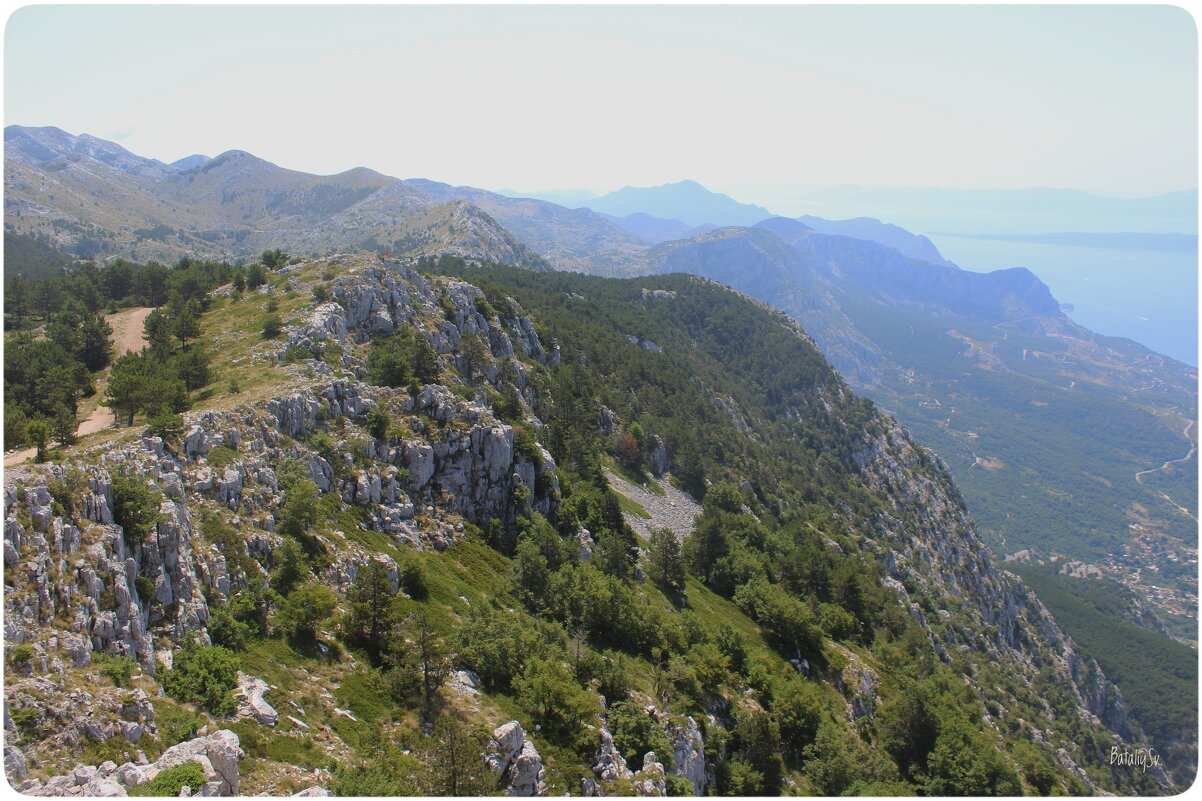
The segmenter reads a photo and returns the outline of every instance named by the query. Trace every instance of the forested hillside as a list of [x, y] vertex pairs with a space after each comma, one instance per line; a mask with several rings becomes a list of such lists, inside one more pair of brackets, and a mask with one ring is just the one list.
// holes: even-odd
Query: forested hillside
[[[452, 257], [410, 265], [369, 257], [294, 260], [271, 252], [255, 267], [183, 264], [167, 269], [166, 292], [133, 375], [160, 376], [128, 399], [110, 377], [105, 399], [124, 411], [116, 427], [46, 451], [47, 462], [8, 470], [5, 501], [6, 702], [13, 722], [6, 772], [24, 792], [169, 791], [204, 778], [206, 791], [285, 794], [316, 785], [340, 794], [914, 794], [997, 794], [1169, 790], [1165, 774], [1114, 769], [1106, 761], [1112, 743], [1142, 744], [1119, 695], [1015, 577], [999, 569], [976, 535], [942, 463], [848, 388], [791, 320], [713, 283], [681, 275], [623, 281], [468, 264]], [[613, 490], [619, 475], [650, 487], [677, 484], [703, 503], [686, 537], [653, 528], [644, 539], [628, 523], [641, 510]], [[203, 374], [181, 389], [167, 373], [195, 350], [209, 354]], [[180, 747], [209, 755], [198, 779], [182, 775]]]

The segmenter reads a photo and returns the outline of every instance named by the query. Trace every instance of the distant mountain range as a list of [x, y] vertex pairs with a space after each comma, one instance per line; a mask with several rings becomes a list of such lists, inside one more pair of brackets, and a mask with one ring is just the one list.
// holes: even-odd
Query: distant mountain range
[[[1060, 468], [1064, 449], [1037, 443], [1019, 453], [1011, 428], [986, 422], [1013, 419], [1015, 397], [1034, 399], [1053, 386], [1054, 412], [1040, 412], [1045, 442], [1064, 443], [1081, 417], [1104, 407], [1127, 427], [1112, 426], [1078, 449], [1128, 504], [1141, 504], [1154, 530], [1180, 538], [1183, 523], [1159, 495], [1167, 476], [1145, 485], [1122, 478], [1178, 454], [1180, 425], [1166, 425], [1147, 412], [1148, 407], [1174, 421], [1195, 414], [1194, 372], [1126, 341], [1101, 338], [1067, 320], [1046, 287], [1023, 268], [983, 274], [962, 271], [947, 261], [927, 238], [875, 219], [782, 218], [687, 181], [654, 188], [625, 188], [577, 208], [422, 179], [398, 180], [362, 167], [326, 177], [284, 169], [242, 151], [184, 158], [171, 165], [138, 156], [111, 142], [54, 129], [11, 126], [5, 130], [6, 231], [12, 252], [53, 267], [46, 246], [75, 256], [173, 260], [181, 255], [247, 257], [273, 246], [308, 255], [346, 249], [387, 249], [399, 255], [449, 253], [539, 269], [556, 268], [613, 276], [679, 271], [710, 277], [772, 304], [800, 320], [847, 379], [899, 414], [948, 457], [997, 546], [1015, 549], [1049, 543], [1045, 529], [1068, 533], [1055, 539], [1056, 549], [1072, 557], [1103, 558], [1129, 535], [1122, 503], [1098, 526], [1098, 515], [1043, 489], [1094, 486], [1090, 479]], [[1033, 487], [1026, 521], [988, 502], [1021, 486]], [[1182, 478], [1169, 493], [1188, 507], [1193, 497]], [[994, 450], [1008, 467], [983, 469]], [[978, 411], [976, 427], [956, 422], [970, 410]], [[729, 219], [755, 220], [754, 225], [717, 227]], [[929, 353], [943, 353], [943, 361], [925, 362]], [[8, 272], [21, 262], [6, 259]]]
[[[580, 208], [588, 208], [614, 218], [625, 218], [633, 216], [649, 217], [678, 223], [687, 228], [728, 225], [751, 225], [772, 215], [768, 210], [760, 206], [738, 202], [726, 195], [710, 191], [696, 181], [683, 180], [678, 182], [652, 187], [626, 187], [600, 196], [581, 190], [558, 190], [528, 193], [523, 196]], [[503, 195], [520, 195], [509, 190], [502, 190]], [[632, 224], [640, 225], [636, 219]]]
[[686, 180], [654, 187], [626, 187], [594, 199], [584, 201], [581, 205], [606, 214], [622, 217], [638, 213], [680, 221], [690, 226], [713, 225], [751, 225], [773, 215], [768, 210], [760, 206], [738, 202], [724, 194], [712, 192], [695, 181]]
[[540, 259], [479, 207], [456, 198], [434, 199], [404, 182], [361, 167], [331, 176], [317, 176], [282, 168], [240, 150], [229, 151], [210, 159], [194, 155], [169, 165], [135, 155], [116, 144], [85, 135], [76, 137], [55, 128], [5, 128], [5, 229], [73, 255], [173, 261], [181, 256], [248, 257], [269, 248], [282, 247], [299, 253], [317, 253], [337, 249], [390, 249], [402, 254], [445, 253], [471, 254], [501, 263], [540, 266]]
[[[362, 167], [325, 177], [284, 169], [243, 151], [190, 156], [170, 164], [138, 156], [111, 142], [50, 128], [5, 128], [5, 272], [61, 269], [60, 256], [176, 261], [181, 255], [249, 259], [269, 247], [304, 255], [386, 249], [399, 256], [446, 254], [539, 270], [555, 269], [616, 276], [682, 272], [713, 279], [773, 306], [798, 320], [850, 383], [890, 411], [946, 460], [986, 538], [1000, 552], [1048, 563], [1054, 571], [1075, 560], [1089, 561], [1128, 587], [1134, 599], [1125, 616], [1162, 625], [1185, 640], [1196, 635], [1180, 611], [1196, 607], [1197, 463], [1193, 457], [1163, 471], [1159, 466], [1186, 453], [1191, 422], [1197, 419], [1197, 371], [1126, 340], [1101, 337], [1067, 319], [1047, 287], [1025, 268], [978, 274], [958, 269], [924, 237], [873, 218], [781, 217], [686, 181], [659, 187], [630, 188], [582, 201], [578, 207], [418, 179], [399, 180]], [[1151, 213], [1177, 214], [1189, 196], [1134, 204]], [[1032, 189], [1031, 200], [1096, 204], [1090, 198]], [[1004, 206], [1017, 196], [987, 196]]]

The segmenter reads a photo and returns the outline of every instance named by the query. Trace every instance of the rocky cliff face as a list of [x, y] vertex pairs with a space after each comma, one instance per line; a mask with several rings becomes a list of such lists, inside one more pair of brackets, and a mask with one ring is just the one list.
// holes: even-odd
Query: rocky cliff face
[[[370, 260], [330, 281], [331, 302], [315, 303], [292, 321], [281, 341], [261, 347], [255, 358], [289, 365], [291, 379], [254, 402], [188, 414], [183, 435], [171, 443], [138, 428], [104, 446], [72, 453], [63, 463], [8, 471], [4, 488], [5, 644], [29, 647], [20, 678], [5, 685], [5, 731], [17, 736], [17, 719], [44, 728], [44, 735], [5, 755], [11, 771], [54, 768], [60, 777], [38, 786], [75, 794], [108, 789], [113, 770], [64, 774], [63, 754], [86, 741], [137, 743], [160, 724], [145, 694], [70, 686], [71, 668], [87, 665], [96, 653], [132, 657], [148, 675], [170, 664], [172, 650], [193, 636], [206, 643], [212, 610], [270, 571], [287, 475], [307, 477], [336, 511], [316, 535], [329, 554], [318, 578], [343, 593], [370, 559], [382, 562], [391, 590], [400, 588], [400, 569], [386, 548], [446, 549], [474, 523], [510, 533], [521, 502], [556, 520], [560, 491], [556, 462], [542, 446], [497, 418], [484, 398], [500, 387], [513, 388], [527, 408], [540, 409], [537, 370], [560, 357], [540, 340], [532, 320], [512, 301], [493, 309], [479, 289], [460, 280], [427, 278], [405, 264]], [[880, 502], [878, 515], [862, 531], [861, 545], [887, 566], [886, 586], [923, 627], [938, 655], [966, 675], [989, 704], [992, 725], [1033, 739], [1052, 738], [1048, 723], [1066, 708], [1040, 693], [1046, 675], [1068, 693], [1069, 712], [1094, 731], [1099, 721], [1120, 734], [1128, 733], [1122, 699], [1093, 662], [1081, 656], [1019, 579], [1000, 569], [978, 537], [943, 464], [888, 417], [873, 415], [854, 446], [855, 480]], [[598, 717], [598, 750], [580, 790], [592, 794], [621, 779], [643, 795], [665, 795], [673, 774], [687, 780], [699, 794], [715, 780], [698, 720], [649, 707], [647, 714], [665, 733], [672, 750], [671, 771], [650, 751], [628, 766]], [[365, 343], [402, 329], [418, 332], [438, 355], [441, 381], [401, 390], [368, 385]], [[538, 748], [514, 721], [494, 730], [492, 760], [512, 795], [543, 795], [549, 781]], [[115, 476], [130, 476], [161, 490], [160, 516], [151, 535], [136, 541], [115, 521]], [[848, 721], [872, 720], [880, 684], [878, 673], [854, 658], [837, 676], [826, 677], [846, 697]], [[242, 717], [273, 728], [285, 709], [267, 680], [240, 676]], [[851, 392], [834, 377], [800, 409], [790, 406], [789, 419], [851, 406]], [[648, 467], [657, 475], [671, 466], [666, 444], [655, 434], [646, 442]], [[238, 783], [211, 758], [210, 792], [238, 792]], [[1058, 742], [1061, 764], [1091, 782], [1075, 761], [1084, 746]], [[221, 541], [205, 524], [208, 515], [218, 514], [239, 536]], [[1006, 721], [1008, 698], [1035, 710], [1032, 720]], [[373, 431], [368, 421], [382, 408], [392, 425]], [[602, 406], [598, 425], [615, 431], [615, 415]], [[634, 346], [665, 356], [659, 345], [638, 337]], [[452, 377], [474, 374], [472, 387]]]
[[[488, 350], [480, 385], [500, 381], [502, 372], [532, 399], [527, 365], [556, 359], [541, 344], [529, 317], [487, 318], [475, 307], [481, 291], [460, 282], [430, 282], [409, 268], [390, 264], [365, 267], [334, 282], [335, 303], [320, 304], [287, 332], [287, 338], [259, 358], [282, 359], [297, 346], [317, 354], [334, 347], [343, 353], [340, 376], [324, 361], [309, 359], [293, 366], [296, 379], [263, 401], [187, 415], [184, 435], [174, 445], [144, 431], [117, 443], [81, 452], [68, 462], [7, 470], [4, 491], [5, 645], [31, 648], [30, 672], [61, 676], [68, 667], [88, 665], [94, 652], [134, 658], [147, 675], [170, 663], [170, 650], [193, 634], [205, 643], [213, 599], [229, 599], [270, 567], [270, 554], [282, 539], [274, 530], [284, 497], [279, 471], [289, 465], [355, 514], [358, 525], [396, 543], [420, 549], [443, 549], [463, 537], [465, 523], [513, 523], [520, 486], [525, 503], [554, 520], [559, 489], [555, 461], [540, 445], [517, 443], [513, 427], [496, 419], [486, 404], [435, 383], [401, 391], [364, 384], [366, 364], [354, 351], [372, 335], [411, 325], [442, 355], [443, 370], [452, 369], [463, 337], [479, 337]], [[25, 748], [32, 761], [54, 762], [54, 743], [122, 737], [133, 746], [155, 722], [150, 706], [93, 696], [67, 699], [61, 707], [43, 708], [37, 686], [7, 682], [6, 708], [32, 708], [55, 734]], [[114, 520], [113, 476], [120, 472], [161, 490], [160, 518], [150, 537], [134, 542]], [[336, 529], [321, 537], [333, 556], [321, 576], [333, 589], [345, 591], [367, 559], [383, 561], [394, 590], [399, 583], [396, 561], [361, 545], [354, 533]], [[236, 553], [217, 543], [199, 520], [214, 509], [243, 534]], [[377, 438], [363, 428], [367, 415], [381, 407], [399, 424]], [[136, 711], [108, 722], [85, 711], [99, 703]], [[33, 675], [24, 682], [54, 681]], [[6, 714], [9, 735], [17, 730]]]
[[[982, 675], [969, 680], [1000, 704], [1004, 715], [1007, 700], [1034, 705], [1048, 721], [1057, 716], [1053, 700], [1034, 692], [1049, 671], [1058, 678], [1057, 685], [1067, 689], [1074, 712], [1086, 726], [1099, 722], [1120, 737], [1139, 737], [1128, 725], [1126, 708], [1118, 688], [1111, 684], [1095, 661], [1078, 653], [1073, 642], [1063, 634], [1050, 613], [1017, 576], [999, 568], [996, 559], [980, 539], [943, 462], [932, 452], [914, 444], [904, 427], [881, 415], [876, 433], [867, 438], [856, 455], [864, 485], [891, 500], [891, 512], [878, 517], [875, 535], [864, 538], [864, 547], [878, 554], [888, 570], [887, 583], [926, 630], [937, 652], [948, 662], [962, 657], [990, 670], [990, 675], [1014, 678], [1013, 687], [1002, 687]], [[1085, 775], [1063, 748], [1060, 761], [1085, 779]], [[1088, 754], [1103, 763], [1101, 754]]]

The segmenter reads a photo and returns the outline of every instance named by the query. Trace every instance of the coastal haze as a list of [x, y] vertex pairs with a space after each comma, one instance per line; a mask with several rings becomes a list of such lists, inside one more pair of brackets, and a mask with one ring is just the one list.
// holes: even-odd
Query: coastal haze
[[142, 7], [20, 8], [5, 33], [4, 223], [5, 779], [30, 795], [935, 795], [1171, 795], [1192, 785], [1198, 768], [1198, 56], [1193, 18], [1172, 7]]

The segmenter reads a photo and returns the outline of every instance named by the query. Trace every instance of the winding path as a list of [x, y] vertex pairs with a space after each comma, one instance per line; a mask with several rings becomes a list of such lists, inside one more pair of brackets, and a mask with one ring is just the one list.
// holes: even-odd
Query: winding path
[[1142, 483], [1142, 476], [1151, 474], [1169, 469], [1172, 465], [1186, 462], [1193, 458], [1197, 451], [1197, 444], [1190, 436], [1190, 432], [1195, 424], [1191, 419], [1187, 424], [1182, 433], [1190, 442], [1190, 449], [1186, 456], [1178, 459], [1166, 461], [1158, 468], [1151, 469], [1137, 472], [1135, 475], [1137, 482]]
[[[136, 352], [141, 350], [146, 343], [144, 332], [144, 321], [152, 309], [147, 306], [124, 310], [104, 318], [113, 331], [111, 339], [114, 350], [114, 358], [131, 351]], [[86, 419], [81, 421], [75, 436], [82, 436], [95, 433], [113, 425], [115, 421], [112, 412], [109, 408], [98, 403]], [[5, 467], [11, 467], [32, 459], [36, 454], [36, 449], [30, 448], [6, 454], [3, 463]], [[107, 369], [98, 379], [96, 385], [96, 395], [101, 397], [107, 384]]]
[[[1190, 441], [1190, 449], [1186, 456], [1178, 459], [1166, 461], [1158, 468], [1137, 472], [1134, 477], [1138, 483], [1143, 483], [1142, 477], [1169, 469], [1173, 465], [1187, 462], [1193, 458], [1197, 451], [1197, 444], [1189, 434], [1195, 423], [1191, 419], [1181, 433]], [[1193, 520], [1198, 521], [1193, 511], [1181, 505], [1164, 492], [1156, 489], [1156, 494], [1181, 513]]]

